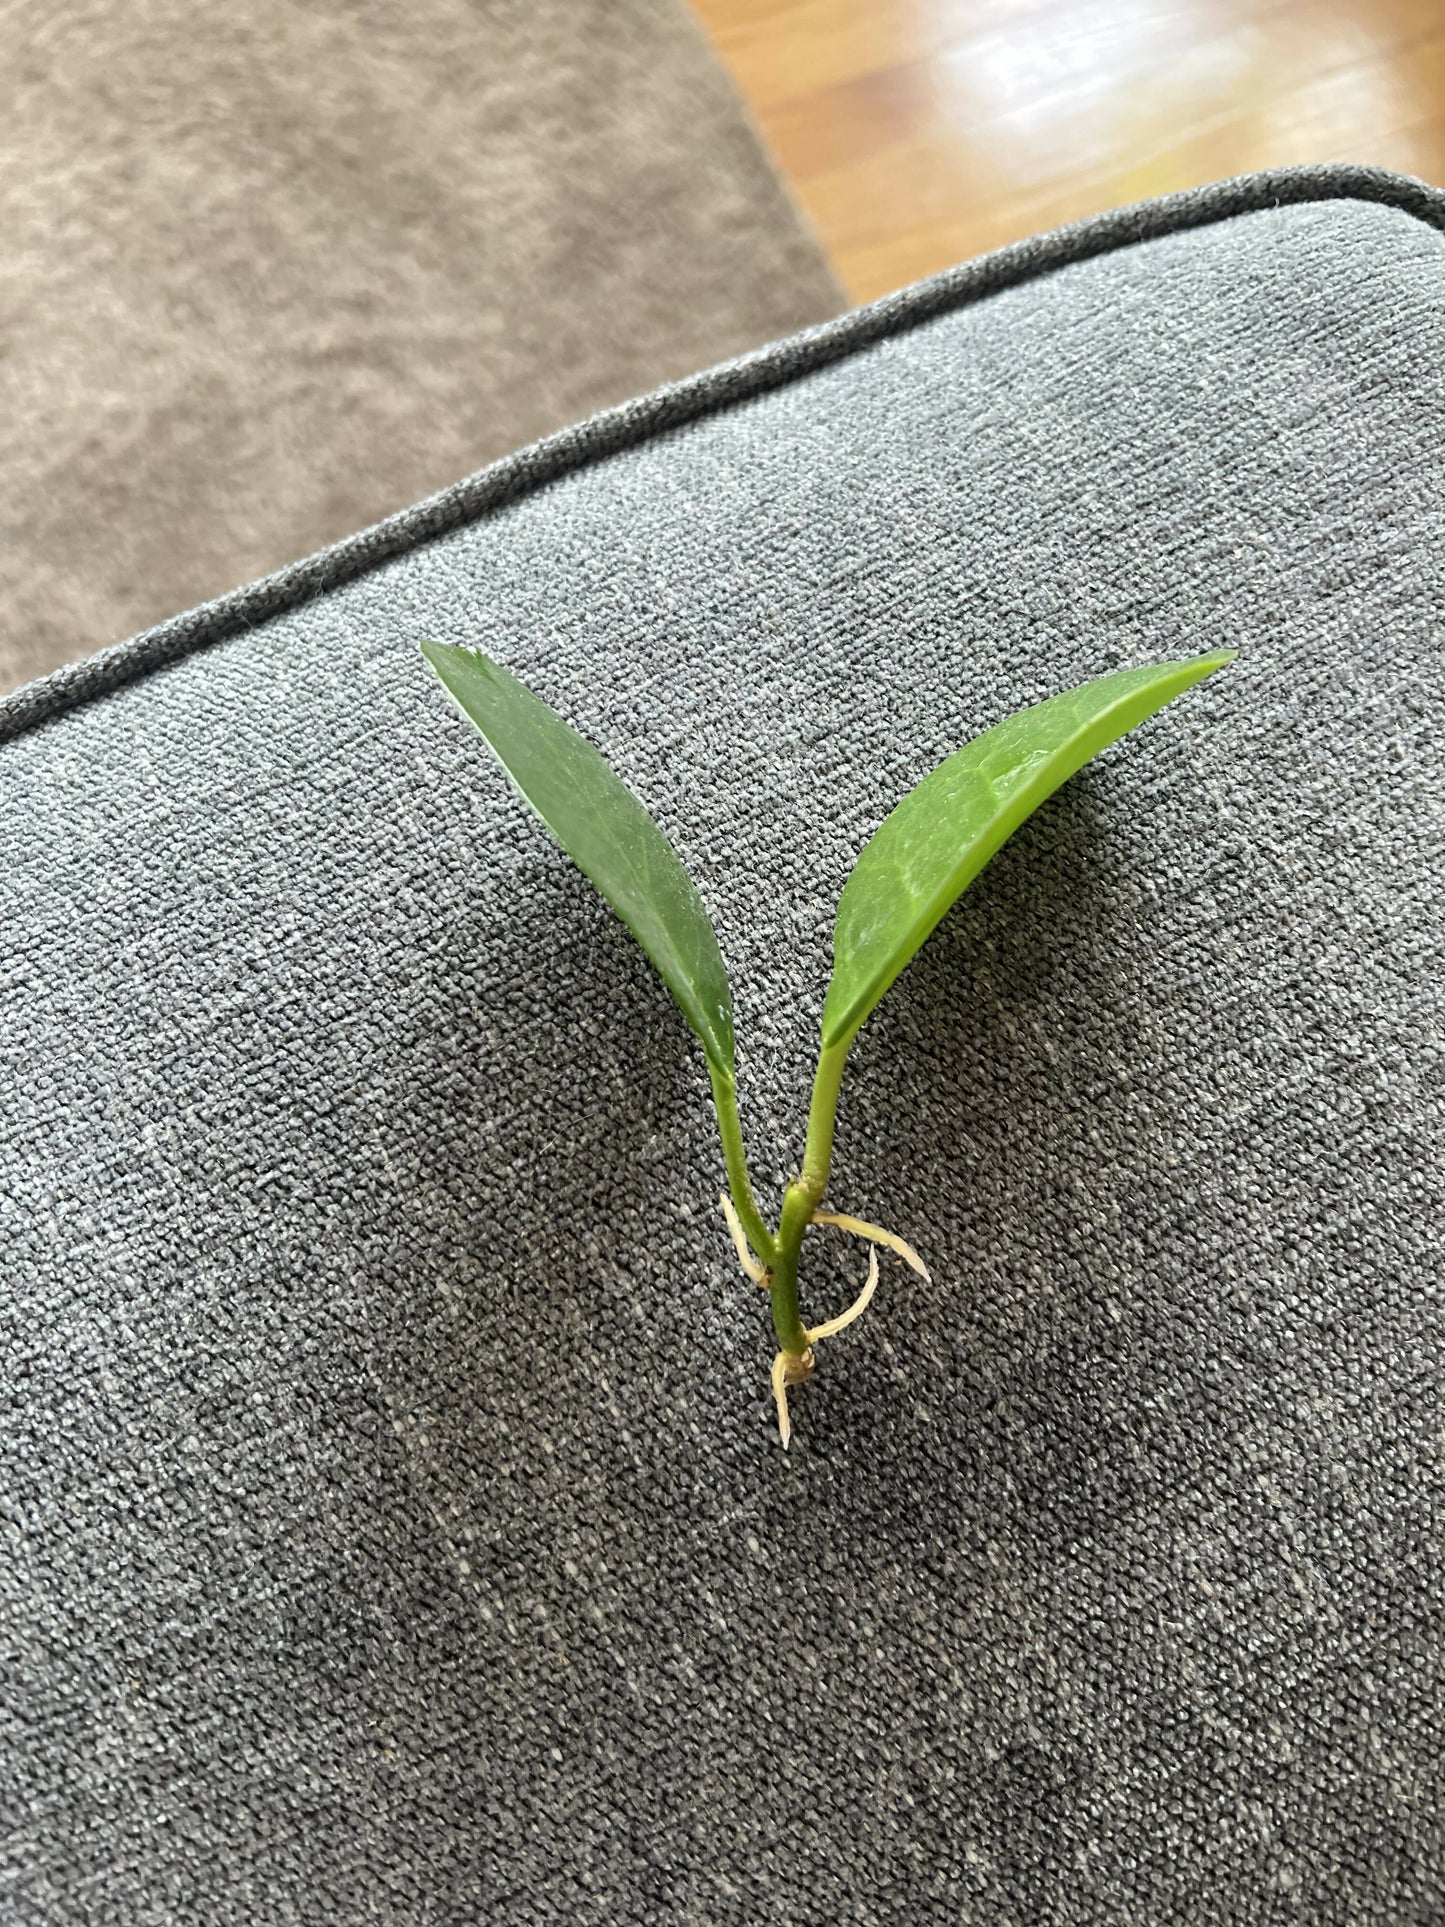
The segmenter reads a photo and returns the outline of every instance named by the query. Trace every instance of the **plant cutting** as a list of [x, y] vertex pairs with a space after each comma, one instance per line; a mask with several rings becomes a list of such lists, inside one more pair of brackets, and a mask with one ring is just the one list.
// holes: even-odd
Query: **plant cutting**
[[[868, 1305], [878, 1281], [877, 1249], [890, 1249], [928, 1280], [922, 1260], [905, 1240], [869, 1221], [825, 1209], [837, 1104], [847, 1053], [866, 1019], [964, 890], [1011, 834], [1085, 762], [1235, 656], [1232, 650], [1108, 675], [1021, 710], [960, 747], [908, 792], [865, 844], [840, 896], [801, 1170], [786, 1187], [775, 1225], [759, 1209], [749, 1174], [737, 1104], [736, 1059], [730, 984], [716, 933], [692, 881], [663, 831], [593, 746], [519, 680], [478, 650], [426, 641], [421, 652], [463, 714], [481, 733], [522, 795], [637, 938], [703, 1045], [728, 1181], [720, 1203], [744, 1273], [769, 1291], [777, 1348], [771, 1379], [782, 1444], [789, 1444], [788, 1388], [812, 1377], [818, 1344], [851, 1324]], [[813, 1224], [835, 1225], [870, 1242], [868, 1273], [861, 1295], [843, 1315], [810, 1328], [799, 1307], [799, 1263], [806, 1231]]]

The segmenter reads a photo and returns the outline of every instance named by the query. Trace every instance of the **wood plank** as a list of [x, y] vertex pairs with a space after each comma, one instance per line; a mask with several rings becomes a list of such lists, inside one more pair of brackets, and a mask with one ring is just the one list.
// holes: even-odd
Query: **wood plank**
[[1067, 7], [1030, 0], [697, 0], [697, 10], [748, 99], [771, 150], [854, 299], [863, 300], [1004, 242], [1107, 207], [1266, 166], [1331, 158], [1370, 161], [1437, 180], [1445, 177], [1445, 18], [1439, 0], [1084, 0]]

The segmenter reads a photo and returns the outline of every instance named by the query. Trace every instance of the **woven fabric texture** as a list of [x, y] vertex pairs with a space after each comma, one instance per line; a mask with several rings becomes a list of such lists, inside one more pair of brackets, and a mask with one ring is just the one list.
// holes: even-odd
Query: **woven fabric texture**
[[[1419, 185], [1339, 170], [1238, 182], [1050, 237], [560, 439], [367, 538], [17, 698], [0, 714], [3, 1246], [0, 1804], [5, 1918], [27, 1923], [1419, 1922], [1445, 1907], [1441, 1246], [1445, 1198], [1440, 737], [1445, 676], [1445, 209]], [[663, 823], [698, 880], [735, 978], [749, 1147], [768, 1202], [797, 1163], [835, 896], [862, 841], [910, 781], [1006, 711], [1102, 671], [1233, 643], [1241, 658], [1077, 777], [1002, 851], [864, 1029], [844, 1086], [832, 1198], [920, 1246], [933, 1287], [889, 1259], [869, 1315], [825, 1350], [783, 1455], [770, 1422], [766, 1304], [740, 1276], [714, 1203], [722, 1176], [699, 1050], [638, 950], [520, 803], [422, 667], [420, 636], [480, 643], [597, 741]], [[821, 1230], [804, 1253], [805, 1316], [839, 1310], [861, 1282], [859, 1247]]]

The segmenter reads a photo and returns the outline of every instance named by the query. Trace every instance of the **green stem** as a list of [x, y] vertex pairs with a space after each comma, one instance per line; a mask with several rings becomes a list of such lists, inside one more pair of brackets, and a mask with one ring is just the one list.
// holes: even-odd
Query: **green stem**
[[836, 1106], [850, 1038], [820, 1051], [811, 1100], [802, 1175], [786, 1189], [774, 1258], [770, 1268], [773, 1319], [780, 1346], [784, 1352], [797, 1358], [808, 1349], [808, 1337], [798, 1309], [798, 1265], [804, 1233], [825, 1192], [830, 1166]]
[[830, 1046], [824, 1046], [820, 1052], [811, 1099], [801, 1183], [812, 1195], [815, 1209], [821, 1204], [826, 1188], [830, 1167], [835, 1117], [841, 1081], [852, 1036]]
[[809, 1349], [807, 1332], [801, 1321], [798, 1305], [798, 1265], [803, 1235], [815, 1208], [810, 1195], [798, 1181], [793, 1181], [785, 1193], [778, 1235], [776, 1257], [770, 1269], [771, 1305], [774, 1325], [780, 1348], [792, 1357], [800, 1357]]
[[750, 1244], [764, 1267], [770, 1267], [777, 1256], [777, 1242], [765, 1223], [755, 1201], [751, 1185], [736, 1098], [736, 1085], [733, 1076], [712, 1063], [709, 1058], [709, 1071], [731, 1198]]

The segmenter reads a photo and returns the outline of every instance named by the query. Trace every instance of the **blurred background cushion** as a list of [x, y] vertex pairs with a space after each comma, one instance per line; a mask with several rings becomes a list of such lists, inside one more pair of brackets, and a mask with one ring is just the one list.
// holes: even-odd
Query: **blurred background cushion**
[[[1445, 1891], [1445, 1667], [1440, 1636], [1445, 815], [1438, 765], [1444, 676], [1445, 204], [1418, 184], [1341, 169], [1267, 176], [1108, 216], [1007, 252], [557, 439], [376, 534], [2, 706], [4, 1370], [5, 1891], [21, 1919], [72, 1921], [1420, 1920]], [[699, 880], [737, 983], [746, 1125], [765, 1192], [795, 1167], [837, 891], [867, 832], [940, 755], [1016, 706], [1111, 668], [1237, 643], [1241, 659], [1068, 785], [996, 860], [864, 1031], [844, 1088], [832, 1199], [916, 1240], [934, 1286], [888, 1261], [875, 1305], [795, 1398], [791, 1455], [772, 1431], [766, 1304], [740, 1277], [714, 1203], [722, 1174], [699, 1051], [634, 944], [522, 807], [419, 661], [425, 634], [491, 649], [595, 739], [660, 818]], [[819, 1232], [805, 1254], [804, 1306], [823, 1317], [858, 1288], [858, 1248]]]
[[0, 690], [122, 637], [388, 514], [569, 420], [837, 312], [843, 298], [759, 146], [741, 105], [682, 0], [428, 0], [420, 7], [254, 4], [239, 9], [213, 0], [84, 0], [56, 12], [0, 5], [0, 417]]

